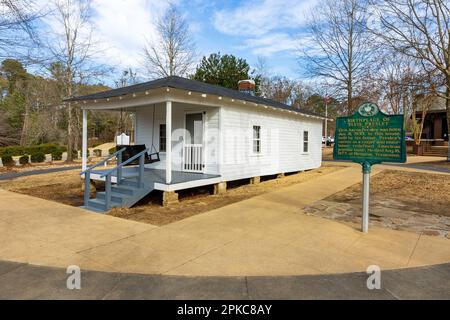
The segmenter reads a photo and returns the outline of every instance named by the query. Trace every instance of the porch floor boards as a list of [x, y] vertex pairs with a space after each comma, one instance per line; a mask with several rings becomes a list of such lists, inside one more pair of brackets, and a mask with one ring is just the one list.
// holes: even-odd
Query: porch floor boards
[[[216, 175], [208, 174], [187, 172], [177, 171], [172, 171], [172, 180], [170, 184], [175, 184], [193, 181], [205, 179], [217, 178], [221, 175]], [[166, 171], [162, 169], [155, 169], [145, 168], [144, 173], [144, 181], [147, 182], [166, 184], [165, 177]], [[138, 167], [128, 167], [123, 169], [122, 173], [122, 177], [125, 178], [135, 177], [138, 173]], [[107, 169], [103, 170], [93, 170], [92, 173], [95, 174], [102, 174], [108, 171]], [[116, 176], [116, 173], [111, 176]]]

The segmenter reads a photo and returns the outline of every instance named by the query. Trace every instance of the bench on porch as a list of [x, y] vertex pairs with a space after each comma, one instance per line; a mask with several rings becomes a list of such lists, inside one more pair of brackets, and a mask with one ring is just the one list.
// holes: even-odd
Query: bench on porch
[[[116, 146], [116, 150], [126, 149], [122, 152], [122, 161], [124, 162], [138, 154], [143, 151], [147, 149], [145, 145], [143, 144], [139, 144], [141, 145], [118, 145]], [[160, 161], [159, 152], [151, 153], [150, 154], [146, 152], [145, 151], [144, 164], [148, 164]], [[134, 160], [129, 163], [125, 165], [127, 166], [134, 165], [138, 165], [139, 163], [139, 159]]]

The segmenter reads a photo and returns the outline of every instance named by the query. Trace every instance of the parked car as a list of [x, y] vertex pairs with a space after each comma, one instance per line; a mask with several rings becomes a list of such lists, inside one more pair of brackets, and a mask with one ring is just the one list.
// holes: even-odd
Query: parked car
[[334, 143], [334, 137], [330, 136], [328, 136], [327, 141], [331, 142], [329, 143]]
[[322, 143], [325, 143], [326, 141], [326, 140], [325, 136], [322, 136]]

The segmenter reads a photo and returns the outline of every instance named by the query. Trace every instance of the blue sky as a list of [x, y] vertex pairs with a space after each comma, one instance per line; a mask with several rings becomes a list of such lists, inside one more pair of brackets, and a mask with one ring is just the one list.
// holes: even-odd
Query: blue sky
[[[259, 56], [264, 58], [272, 74], [282, 75], [294, 79], [300, 78], [301, 70], [297, 62], [298, 51], [307, 40], [304, 31], [308, 14], [317, 0], [283, 0], [242, 1], [234, 0], [227, 1], [209, 0], [173, 0], [185, 17], [190, 26], [196, 44], [199, 61], [203, 55], [217, 52], [233, 54], [247, 60], [251, 66], [255, 66]], [[142, 65], [142, 49], [146, 39], [151, 41], [156, 38], [155, 23], [167, 7], [169, 2], [163, 0], [92, 0], [93, 15], [92, 19], [95, 26], [94, 40], [103, 48], [98, 58], [114, 66], [118, 73], [121, 69], [132, 68], [138, 71]], [[44, 3], [48, 0], [38, 0]], [[144, 74], [139, 75], [145, 79]]]

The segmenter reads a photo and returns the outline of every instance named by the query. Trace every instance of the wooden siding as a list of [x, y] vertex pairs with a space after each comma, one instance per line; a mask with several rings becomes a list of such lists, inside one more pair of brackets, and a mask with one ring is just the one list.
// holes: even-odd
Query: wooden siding
[[[219, 109], [213, 107], [192, 105], [188, 104], [173, 103], [172, 112], [172, 137], [171, 141], [172, 147], [172, 170], [182, 171], [182, 160], [185, 120], [185, 114], [189, 112], [205, 112], [204, 117], [205, 128], [204, 133], [204, 139], [206, 147], [205, 154], [205, 168], [204, 173], [213, 174], [218, 174], [218, 159], [217, 155], [219, 146], [218, 141]], [[136, 144], [144, 144], [151, 148], [152, 142], [153, 104], [149, 106], [141, 107], [136, 109]], [[165, 104], [155, 104], [155, 125], [153, 137], [155, 147], [159, 151], [159, 125], [165, 123]], [[160, 169], [165, 169], [165, 152], [160, 153], [161, 161], [150, 165], [146, 165], [146, 167]]]
[[[316, 168], [321, 166], [322, 148], [321, 136], [322, 128], [322, 120], [303, 117], [286, 112], [273, 111], [254, 106], [224, 106], [222, 113], [222, 134], [223, 146], [221, 172], [223, 181], [239, 179], [256, 176], [269, 175], [284, 172], [291, 172]], [[252, 146], [253, 126], [261, 126], [261, 154], [254, 154]], [[303, 133], [306, 129], [309, 133], [309, 153], [303, 153]]]

